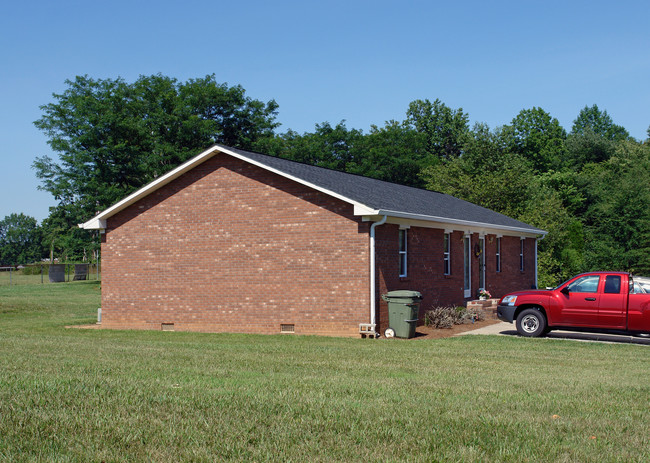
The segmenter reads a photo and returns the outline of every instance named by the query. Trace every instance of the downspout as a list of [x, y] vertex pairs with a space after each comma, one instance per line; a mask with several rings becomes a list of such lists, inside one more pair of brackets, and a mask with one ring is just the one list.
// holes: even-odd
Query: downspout
[[541, 235], [541, 238], [537, 237], [535, 238], [534, 257], [535, 258], [534, 275], [535, 289], [539, 289], [538, 286], [538, 240], [540, 239], [544, 239], [545, 235]]
[[376, 227], [385, 223], [388, 217], [385, 214], [381, 220], [372, 224], [370, 228], [370, 322], [374, 330], [376, 323], [376, 267], [375, 244], [375, 229]]

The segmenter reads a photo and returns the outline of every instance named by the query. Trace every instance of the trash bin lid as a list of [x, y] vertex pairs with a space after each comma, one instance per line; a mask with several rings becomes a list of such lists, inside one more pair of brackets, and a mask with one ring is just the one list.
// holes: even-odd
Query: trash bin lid
[[394, 291], [389, 291], [385, 296], [389, 298], [414, 299], [422, 299], [422, 296], [420, 292], [409, 290], [396, 290]]

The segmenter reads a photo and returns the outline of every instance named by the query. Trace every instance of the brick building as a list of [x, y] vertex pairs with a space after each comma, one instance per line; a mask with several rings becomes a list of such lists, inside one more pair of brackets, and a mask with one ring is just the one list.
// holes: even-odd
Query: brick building
[[102, 325], [110, 328], [163, 329], [226, 332], [315, 334], [358, 337], [361, 324], [374, 324], [381, 333], [387, 328], [387, 307], [380, 295], [390, 290], [410, 289], [423, 292], [422, 313], [435, 304], [459, 304], [476, 297], [479, 288], [488, 289], [493, 295], [536, 286], [537, 240], [546, 232], [511, 218], [445, 194], [414, 188], [216, 145], [80, 225], [86, 229], [102, 229]]

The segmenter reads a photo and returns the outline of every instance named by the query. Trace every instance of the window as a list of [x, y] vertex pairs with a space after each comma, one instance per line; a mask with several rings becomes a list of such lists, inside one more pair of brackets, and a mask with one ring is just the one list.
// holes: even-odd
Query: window
[[496, 245], [496, 272], [501, 272], [501, 238], [497, 238]]
[[605, 282], [604, 293], [609, 294], [619, 294], [621, 287], [621, 277], [614, 275], [608, 275]]
[[407, 229], [400, 229], [399, 232], [399, 277], [407, 277]]
[[[567, 286], [567, 288], [570, 292], [585, 293], [596, 293], [598, 289], [598, 286], [600, 278], [598, 275], [588, 275], [579, 278]], [[620, 280], [619, 285], [620, 287]]]
[[524, 244], [525, 240], [521, 238], [520, 243], [520, 271], [524, 272]]
[[450, 275], [450, 234], [445, 232], [444, 237], [444, 244], [443, 261], [444, 265], [443, 266], [445, 275]]

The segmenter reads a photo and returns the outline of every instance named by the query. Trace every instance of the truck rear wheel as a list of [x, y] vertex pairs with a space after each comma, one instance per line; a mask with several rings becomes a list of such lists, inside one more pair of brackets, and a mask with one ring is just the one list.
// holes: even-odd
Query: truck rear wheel
[[519, 334], [526, 337], [538, 337], [544, 334], [546, 330], [547, 324], [545, 316], [540, 310], [534, 309], [526, 309], [519, 314], [516, 321], [516, 327]]

